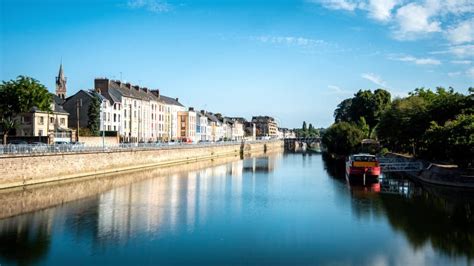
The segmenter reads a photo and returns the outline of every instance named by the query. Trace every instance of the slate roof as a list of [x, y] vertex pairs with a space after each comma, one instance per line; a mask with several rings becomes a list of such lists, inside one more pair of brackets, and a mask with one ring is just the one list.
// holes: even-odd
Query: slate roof
[[179, 106], [183, 107], [185, 106], [180, 103], [180, 102], [175, 99], [177, 98], [172, 98], [167, 96], [161, 95], [160, 96], [161, 101], [165, 103], [166, 104]]
[[166, 104], [179, 106], [184, 107], [177, 99], [169, 97], [162, 95], [157, 95], [150, 90], [126, 83], [122, 83], [118, 81], [109, 80], [108, 85], [108, 92], [104, 95], [109, 101], [114, 102], [122, 102], [122, 97], [126, 97], [131, 98], [143, 100], [152, 101], [162, 102]]

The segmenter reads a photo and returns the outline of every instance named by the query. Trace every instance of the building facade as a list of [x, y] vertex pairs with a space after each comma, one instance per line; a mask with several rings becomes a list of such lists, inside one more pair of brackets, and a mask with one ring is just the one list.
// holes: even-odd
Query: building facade
[[273, 117], [265, 116], [254, 116], [252, 119], [252, 123], [254, 123], [256, 127], [256, 133], [257, 137], [269, 137], [274, 138], [278, 137], [278, 126], [274, 118]]

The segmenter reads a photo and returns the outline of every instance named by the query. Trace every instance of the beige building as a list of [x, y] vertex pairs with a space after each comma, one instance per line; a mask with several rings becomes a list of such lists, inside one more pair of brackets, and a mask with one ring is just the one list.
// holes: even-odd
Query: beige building
[[265, 116], [254, 116], [251, 122], [255, 124], [257, 132], [257, 137], [274, 137], [274, 138], [278, 137], [278, 126], [274, 118], [273, 117]]
[[189, 110], [187, 111], [179, 111], [178, 114], [178, 139], [188, 142], [195, 142], [197, 141], [196, 134], [196, 113], [193, 108], [189, 108]]
[[32, 108], [30, 112], [20, 114], [15, 119], [18, 125], [16, 132], [16, 136], [50, 136], [50, 142], [57, 142], [61, 141], [67, 142], [71, 142], [72, 131], [68, 127], [68, 118], [69, 114], [59, 105], [54, 102], [51, 105], [52, 112], [42, 111], [35, 107]]

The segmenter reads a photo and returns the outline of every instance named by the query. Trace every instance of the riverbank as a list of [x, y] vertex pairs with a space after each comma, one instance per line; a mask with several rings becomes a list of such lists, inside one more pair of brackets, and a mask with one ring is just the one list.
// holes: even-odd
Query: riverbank
[[387, 156], [391, 156], [408, 162], [413, 161], [421, 162], [424, 166], [422, 170], [414, 172], [406, 172], [408, 176], [416, 180], [432, 184], [447, 186], [466, 188], [474, 188], [474, 171], [467, 169], [462, 169], [454, 165], [446, 165], [436, 164], [428, 162], [415, 159], [415, 158], [393, 153], [385, 155]]
[[177, 149], [170, 148], [148, 149], [135, 149], [115, 151], [89, 152], [37, 155], [0, 157], [0, 168], [3, 172], [0, 178], [0, 189], [4, 189], [74, 179], [103, 174], [108, 174], [126, 171], [131, 171], [164, 166], [176, 165], [228, 156], [238, 156], [242, 154], [248, 154], [278, 150], [283, 150], [283, 141], [277, 140], [273, 141], [263, 141], [241, 144], [193, 146]]
[[[61, 204], [90, 197], [116, 188], [148, 179], [152, 178], [169, 176], [192, 171], [196, 171], [225, 164], [238, 162], [242, 160], [239, 155], [232, 155], [218, 158], [183, 164], [177, 167], [171, 165], [164, 167], [158, 167], [136, 171], [126, 171], [118, 173], [97, 175], [74, 179], [70, 179], [54, 182], [37, 184], [28, 186], [11, 188], [0, 190], [0, 219], [6, 218], [30, 212], [44, 209]], [[262, 151], [255, 151], [250, 155], [253, 157], [265, 155], [272, 155], [280, 153], [281, 151], [274, 150], [266, 153]]]

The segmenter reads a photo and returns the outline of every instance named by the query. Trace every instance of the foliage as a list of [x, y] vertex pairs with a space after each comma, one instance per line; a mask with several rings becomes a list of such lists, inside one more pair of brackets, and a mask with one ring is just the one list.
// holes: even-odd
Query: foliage
[[465, 115], [464, 113], [456, 117], [456, 119], [447, 121], [442, 127], [433, 121], [423, 137], [425, 148], [423, 155], [426, 158], [439, 161], [452, 161], [456, 162], [462, 166], [468, 167], [472, 165], [474, 162], [472, 161], [474, 153], [474, 114]]
[[378, 89], [373, 92], [370, 90], [360, 90], [355, 94], [353, 98], [346, 99], [339, 104], [334, 113], [335, 121], [338, 122], [342, 121], [358, 123], [362, 117], [363, 117], [368, 127], [367, 137], [371, 136], [374, 129], [378, 124], [383, 113], [390, 104], [391, 100], [391, 94], [387, 91], [382, 89]]
[[45, 111], [51, 111], [52, 94], [49, 93], [45, 86], [41, 84], [36, 80], [30, 77], [22, 76], [18, 76], [16, 80], [4, 81], [0, 85], [0, 119], [4, 134], [4, 143], [8, 134], [8, 133], [16, 127], [16, 123], [14, 120], [18, 114], [28, 112], [34, 107], [36, 107], [40, 110]]
[[416, 153], [415, 152], [423, 134], [428, 127], [430, 122], [427, 116], [428, 104], [425, 99], [417, 96], [411, 96], [407, 98], [394, 100], [389, 109], [383, 115], [377, 129], [377, 134], [384, 145], [393, 151]]
[[88, 110], [88, 128], [89, 132], [86, 133], [92, 136], [97, 136], [99, 135], [100, 125], [100, 101], [99, 96], [94, 93], [92, 93], [93, 97]]
[[294, 129], [294, 131], [297, 137], [304, 137], [302, 138], [311, 137], [320, 137], [319, 130], [315, 128], [314, 127], [310, 122], [308, 127], [306, 121], [304, 121], [301, 129]]
[[332, 154], [343, 155], [349, 155], [355, 152], [359, 149], [361, 141], [364, 137], [364, 132], [360, 128], [355, 125], [351, 123], [345, 122], [340, 122], [334, 124], [328, 128], [322, 138], [322, 142], [326, 148], [328, 152]]

